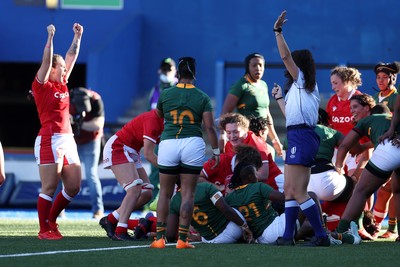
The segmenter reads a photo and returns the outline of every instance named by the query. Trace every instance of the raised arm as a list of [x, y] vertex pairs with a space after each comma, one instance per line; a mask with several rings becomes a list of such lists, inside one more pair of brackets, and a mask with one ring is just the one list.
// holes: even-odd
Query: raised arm
[[55, 32], [55, 26], [51, 24], [47, 26], [47, 30], [48, 34], [47, 41], [44, 49], [41, 66], [40, 67], [37, 73], [37, 77], [40, 82], [46, 82], [48, 79], [50, 74], [53, 54], [53, 39]]
[[67, 52], [66, 56], [65, 57], [66, 68], [67, 70], [66, 75], [66, 79], [67, 81], [72, 71], [79, 54], [81, 39], [83, 32], [83, 28], [80, 24], [76, 23], [74, 23], [73, 27], [74, 37], [71, 45]]
[[278, 49], [282, 60], [286, 68], [294, 80], [296, 81], [298, 77], [298, 68], [295, 63], [291, 55], [291, 53], [285, 40], [283, 36], [283, 34], [282, 30], [283, 24], [287, 22], [286, 15], [286, 11], [283, 11], [279, 16], [274, 25], [273, 29], [275, 33]]

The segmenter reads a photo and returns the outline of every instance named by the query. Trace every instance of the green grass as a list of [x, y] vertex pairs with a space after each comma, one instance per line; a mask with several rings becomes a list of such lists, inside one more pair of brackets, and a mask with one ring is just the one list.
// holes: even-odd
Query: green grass
[[398, 266], [400, 245], [392, 240], [386, 241], [364, 242], [360, 245], [344, 245], [326, 248], [292, 247], [280, 247], [256, 244], [234, 244], [226, 245], [204, 244], [196, 244], [196, 248], [191, 250], [178, 250], [172, 245], [162, 249], [149, 249], [150, 240], [131, 242], [118, 242], [110, 240], [95, 220], [60, 220], [60, 231], [64, 236], [63, 240], [51, 241], [37, 239], [38, 225], [37, 220], [15, 219], [0, 219], [0, 266], [39, 266], [43, 267], [54, 266], [141, 266], [145, 267], [152, 266], [205, 266], [305, 266], [309, 267], [350, 266]]

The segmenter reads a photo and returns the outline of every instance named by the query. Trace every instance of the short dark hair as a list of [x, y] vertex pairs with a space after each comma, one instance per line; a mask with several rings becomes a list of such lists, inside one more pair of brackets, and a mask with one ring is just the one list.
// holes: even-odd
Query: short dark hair
[[196, 62], [194, 58], [190, 57], [181, 57], [183, 58], [179, 58], [178, 69], [178, 75], [179, 79], [182, 78], [195, 80], [196, 74]]
[[359, 104], [365, 107], [365, 106], [369, 106], [370, 110], [376, 105], [376, 103], [372, 96], [371, 96], [368, 94], [363, 94], [359, 95], [354, 95], [350, 98], [350, 102], [352, 100], [356, 100]]
[[386, 114], [390, 115], [391, 113], [390, 109], [389, 108], [386, 104], [382, 103], [377, 103], [370, 111], [370, 113], [371, 115], [376, 114]]
[[264, 66], [265, 64], [265, 60], [264, 56], [259, 53], [254, 52], [254, 53], [247, 55], [244, 62], [245, 66], [245, 74], [248, 74], [250, 70], [249, 71], [250, 60], [253, 58], [259, 58], [263, 60], [264, 62]]
[[268, 118], [267, 118], [251, 116], [249, 118], [250, 122], [249, 129], [253, 132], [258, 136], [260, 131], [265, 129], [271, 124]]
[[250, 163], [254, 165], [257, 169], [261, 168], [263, 164], [261, 156], [259, 151], [254, 147], [249, 145], [241, 144], [235, 147], [236, 157], [235, 161], [239, 163], [242, 162]]

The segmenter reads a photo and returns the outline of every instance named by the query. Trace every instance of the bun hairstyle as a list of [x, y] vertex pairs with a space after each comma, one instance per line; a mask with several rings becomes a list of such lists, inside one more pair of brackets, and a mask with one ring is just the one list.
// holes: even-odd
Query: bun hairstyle
[[179, 58], [178, 69], [178, 78], [181, 79], [181, 78], [195, 80], [196, 78], [196, 62], [194, 58], [190, 57], [181, 57], [183, 58]]
[[249, 74], [250, 70], [249, 69], [250, 60], [253, 58], [259, 58], [263, 60], [264, 62], [264, 66], [265, 64], [265, 60], [263, 56], [264, 55], [262, 55], [258, 53], [253, 53], [246, 56], [244, 64], [245, 64], [245, 74]]
[[394, 85], [396, 81], [397, 75], [400, 71], [400, 62], [386, 63], [379, 62], [376, 66], [375, 65], [374, 71], [376, 75], [380, 72], [383, 72], [390, 76], [391, 79], [389, 83], [389, 86]]
[[249, 130], [253, 132], [258, 136], [260, 131], [261, 131], [267, 128], [271, 124], [268, 118], [267, 118], [251, 116], [249, 118], [250, 121]]
[[229, 188], [233, 190], [234, 189], [244, 184], [249, 176], [255, 175], [256, 168], [254, 165], [247, 162], [239, 162], [235, 167], [229, 184], [228, 185]]

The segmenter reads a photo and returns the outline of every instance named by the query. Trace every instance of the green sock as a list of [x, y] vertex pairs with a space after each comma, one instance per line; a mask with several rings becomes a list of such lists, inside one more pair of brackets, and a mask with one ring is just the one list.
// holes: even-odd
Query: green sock
[[179, 225], [179, 239], [185, 242], [187, 241], [187, 237], [189, 233], [189, 226], [181, 225]]
[[342, 218], [339, 222], [339, 223], [336, 229], [338, 233], [343, 233], [349, 230], [350, 226], [350, 221], [343, 219]]
[[[388, 230], [394, 233], [396, 232], [396, 220], [397, 222], [396, 218], [389, 218], [388, 221]], [[398, 222], [397, 223], [398, 225]]]
[[400, 220], [397, 220], [397, 229], [399, 232], [400, 228]]
[[166, 233], [166, 228], [167, 224], [162, 222], [157, 222], [156, 227], [156, 239], [158, 240], [165, 237]]

